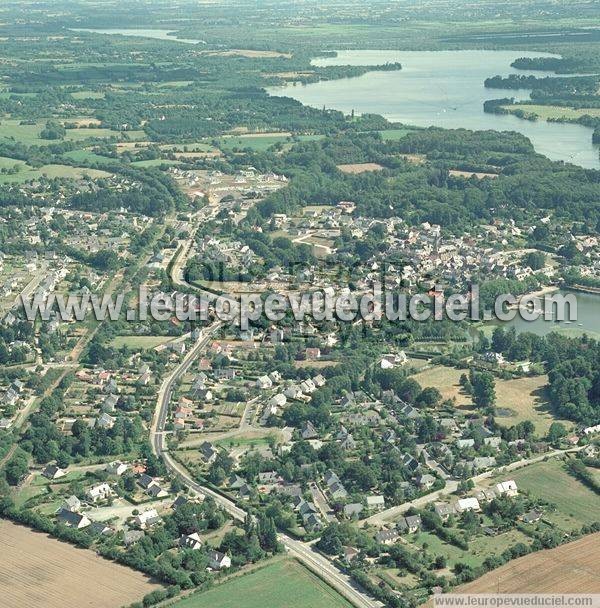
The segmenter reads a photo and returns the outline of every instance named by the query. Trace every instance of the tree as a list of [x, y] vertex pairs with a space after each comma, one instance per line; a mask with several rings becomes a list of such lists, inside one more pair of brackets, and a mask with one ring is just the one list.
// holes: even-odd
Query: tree
[[558, 443], [559, 440], [567, 434], [567, 431], [563, 424], [559, 422], [553, 422], [549, 428], [547, 437], [549, 442], [554, 443], [552, 444]]
[[27, 455], [21, 448], [17, 448], [5, 467], [5, 474], [7, 482], [12, 486], [16, 486], [28, 472], [28, 460]]
[[495, 385], [494, 376], [489, 372], [473, 372], [471, 376], [471, 382], [473, 386], [473, 400], [476, 406], [485, 410], [490, 413], [493, 413], [496, 400]]

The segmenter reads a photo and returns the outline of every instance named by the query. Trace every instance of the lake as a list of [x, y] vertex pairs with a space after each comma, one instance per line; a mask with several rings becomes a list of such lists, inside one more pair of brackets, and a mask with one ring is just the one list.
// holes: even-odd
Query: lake
[[575, 296], [577, 303], [577, 320], [572, 322], [564, 321], [547, 321], [542, 317], [534, 321], [525, 321], [519, 314], [511, 321], [504, 323], [505, 327], [515, 327], [518, 332], [530, 332], [540, 335], [546, 335], [553, 331], [573, 337], [586, 333], [591, 337], [600, 338], [600, 296], [586, 293], [561, 290], [555, 293], [565, 296], [569, 294]]
[[201, 40], [176, 38], [172, 35], [176, 32], [172, 30], [160, 29], [117, 29], [119, 28], [101, 29], [71, 28], [71, 31], [85, 32], [89, 32], [101, 34], [115, 35], [132, 36], [150, 38], [160, 40], [165, 40], [179, 42], [189, 44], [196, 44], [200, 43], [205, 44], [205, 42]]
[[313, 60], [315, 66], [348, 65], [380, 65], [390, 62], [401, 62], [402, 71], [370, 72], [358, 77], [304, 85], [273, 87], [267, 89], [271, 95], [291, 97], [307, 105], [319, 108], [325, 107], [349, 113], [353, 110], [357, 113], [377, 113], [391, 121], [424, 127], [463, 128], [478, 130], [490, 129], [520, 132], [529, 138], [537, 151], [551, 159], [573, 163], [588, 168], [600, 169], [599, 146], [591, 143], [593, 129], [575, 124], [523, 120], [511, 115], [485, 114], [482, 108], [485, 100], [509, 97], [524, 100], [530, 98], [530, 90], [485, 89], [483, 82], [487, 77], [512, 74], [555, 75], [551, 72], [517, 70], [509, 66], [518, 57], [554, 56], [547, 53], [519, 51], [377, 51], [340, 51], [336, 57]]

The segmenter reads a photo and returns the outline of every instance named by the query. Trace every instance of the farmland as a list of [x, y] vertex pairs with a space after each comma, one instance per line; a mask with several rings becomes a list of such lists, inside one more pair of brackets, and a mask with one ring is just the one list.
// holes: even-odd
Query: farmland
[[460, 593], [524, 593], [528, 592], [541, 593], [600, 593], [600, 564], [597, 559], [600, 549], [600, 532], [551, 550], [537, 552], [518, 559], [488, 573], [477, 580], [459, 587], [455, 590]]
[[236, 608], [242, 605], [246, 608], [307, 608], [349, 608], [351, 605], [318, 578], [296, 562], [291, 560], [284, 560], [272, 564], [249, 575], [238, 577], [205, 593], [192, 595], [174, 604], [174, 608]]
[[[120, 565], [107, 561], [90, 551], [80, 549], [4, 520], [0, 524], [0, 546], [3, 556], [3, 574], [0, 584], [0, 590], [4, 605], [14, 608], [26, 608], [37, 605], [47, 608], [62, 608], [66, 606], [85, 606], [89, 608], [116, 608], [140, 599], [148, 593], [160, 587], [142, 574]], [[90, 583], [93, 579], [95, 593], [90, 593]]]

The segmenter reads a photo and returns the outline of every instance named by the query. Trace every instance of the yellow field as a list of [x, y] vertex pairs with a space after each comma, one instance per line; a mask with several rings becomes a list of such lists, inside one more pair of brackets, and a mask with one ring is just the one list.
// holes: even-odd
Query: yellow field
[[2, 555], [2, 575], [0, 579], [0, 604], [12, 608], [29, 608], [36, 606], [47, 608], [63, 608], [73, 606], [92, 608], [116, 608], [141, 600], [144, 595], [160, 587], [142, 574], [126, 567], [104, 559], [91, 551], [81, 549], [5, 520], [0, 520], [0, 551]]
[[458, 587], [455, 592], [463, 593], [600, 593], [600, 562], [598, 558], [600, 551], [600, 532], [551, 550], [542, 551], [514, 560], [474, 581]]

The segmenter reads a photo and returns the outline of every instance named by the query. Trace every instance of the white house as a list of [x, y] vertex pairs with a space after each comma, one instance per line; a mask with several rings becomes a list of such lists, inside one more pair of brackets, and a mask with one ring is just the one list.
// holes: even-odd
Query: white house
[[516, 496], [518, 492], [517, 483], [513, 480], [506, 480], [508, 481], [501, 482], [496, 485], [496, 490], [498, 494], [502, 495], [506, 495], [510, 497]]
[[106, 483], [102, 483], [87, 490], [86, 496], [91, 502], [95, 503], [101, 500], [106, 499], [113, 495], [113, 491], [111, 487]]
[[481, 510], [479, 502], [476, 497], [467, 497], [469, 498], [459, 499], [456, 506], [459, 512], [463, 512], [471, 510], [474, 511], [479, 511]]
[[228, 556], [217, 551], [210, 551], [208, 554], [209, 566], [215, 570], [219, 570], [231, 567], [231, 560]]
[[256, 382], [256, 383], [257, 388], [264, 389], [268, 389], [272, 387], [273, 383], [270, 377], [266, 375], [259, 377]]
[[128, 469], [128, 465], [119, 461], [115, 461], [107, 464], [106, 470], [109, 474], [114, 475], [120, 476], [124, 474]]
[[135, 521], [136, 525], [142, 529], [148, 528], [154, 525], [160, 521], [160, 517], [155, 509], [150, 509], [141, 513], [136, 516]]

